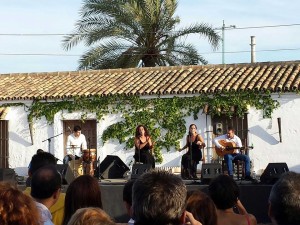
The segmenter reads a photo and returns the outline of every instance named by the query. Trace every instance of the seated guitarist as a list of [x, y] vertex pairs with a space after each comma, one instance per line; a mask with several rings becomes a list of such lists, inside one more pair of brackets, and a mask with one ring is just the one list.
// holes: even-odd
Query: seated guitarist
[[[240, 149], [242, 148], [242, 143], [240, 138], [236, 135], [235, 136], [235, 131], [233, 127], [228, 127], [227, 132], [227, 134], [222, 135], [215, 138], [214, 141], [215, 146], [222, 151], [227, 167], [229, 176], [233, 177], [233, 165], [232, 161], [236, 159], [236, 160], [240, 160], [245, 162], [245, 179], [248, 180], [253, 180], [253, 179], [250, 175], [250, 161], [249, 156], [240, 153]], [[231, 144], [231, 146], [234, 146], [233, 151], [227, 151], [229, 152], [227, 155], [226, 150], [226, 146], [230, 146], [225, 144], [227, 143]]]

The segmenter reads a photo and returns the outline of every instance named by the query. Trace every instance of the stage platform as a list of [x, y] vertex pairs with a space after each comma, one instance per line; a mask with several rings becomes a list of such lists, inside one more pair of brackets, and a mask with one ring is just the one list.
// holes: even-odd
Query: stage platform
[[[256, 216], [258, 223], [270, 223], [268, 216], [268, 199], [270, 191], [271, 191], [272, 185], [266, 185], [258, 183], [254, 183], [247, 181], [236, 181], [239, 186], [240, 190], [240, 199], [243, 204], [248, 212]], [[126, 182], [126, 180], [118, 179], [107, 179], [99, 181], [99, 184], [101, 188], [102, 198], [104, 209], [108, 214], [114, 218], [116, 222], [120, 223], [124, 223], [128, 222], [129, 218], [126, 213], [125, 207], [122, 200], [122, 194], [124, 185]], [[200, 183], [200, 180], [193, 181], [189, 180], [184, 180], [187, 187], [188, 191], [197, 190], [201, 190], [207, 193], [208, 191], [208, 185]]]
[[[253, 214], [256, 217], [258, 224], [263, 224], [270, 223], [268, 216], [268, 199], [272, 186], [258, 183], [253, 183], [249, 181], [240, 181], [236, 180], [237, 183], [240, 189], [240, 199], [243, 204], [249, 213]], [[103, 206], [105, 211], [118, 223], [128, 223], [129, 218], [126, 212], [122, 197], [124, 184], [128, 181], [125, 179], [103, 179], [98, 181], [101, 189], [102, 199]], [[188, 191], [198, 190], [202, 190], [203, 192], [208, 193], [208, 185], [200, 182], [200, 180], [184, 180]], [[62, 188], [63, 193], [67, 191], [68, 185], [64, 185]], [[20, 190], [25, 190], [25, 185], [19, 185]]]

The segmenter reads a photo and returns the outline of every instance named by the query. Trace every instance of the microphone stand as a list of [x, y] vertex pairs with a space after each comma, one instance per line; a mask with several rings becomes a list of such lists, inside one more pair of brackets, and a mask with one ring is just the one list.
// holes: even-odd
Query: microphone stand
[[48, 152], [50, 153], [51, 139], [52, 139], [65, 133], [63, 132], [61, 133], [56, 135], [48, 138], [42, 141], [43, 142], [48, 141]]
[[189, 170], [189, 174], [191, 177], [192, 163], [192, 138], [190, 133], [189, 136], [189, 147], [190, 155]]

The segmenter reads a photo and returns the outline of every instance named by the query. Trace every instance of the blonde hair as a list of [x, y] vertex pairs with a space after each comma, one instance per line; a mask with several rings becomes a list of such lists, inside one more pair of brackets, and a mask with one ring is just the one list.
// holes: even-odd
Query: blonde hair
[[69, 221], [67, 225], [115, 225], [115, 222], [110, 218], [108, 214], [105, 213], [102, 209], [98, 208], [90, 207], [86, 207], [88, 208], [82, 208], [77, 210], [72, 216]]

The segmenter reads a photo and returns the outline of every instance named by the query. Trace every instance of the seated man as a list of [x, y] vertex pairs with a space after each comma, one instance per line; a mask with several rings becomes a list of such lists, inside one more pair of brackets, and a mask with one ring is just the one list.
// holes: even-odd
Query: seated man
[[85, 136], [81, 132], [81, 127], [76, 125], [75, 127], [74, 125], [73, 133], [68, 136], [67, 141], [67, 147], [66, 145], [67, 150], [67, 154], [64, 158], [62, 163], [66, 164], [74, 158], [76, 160], [78, 160], [81, 156], [81, 150], [87, 149], [87, 144]]
[[274, 225], [300, 225], [300, 197], [299, 199], [300, 193], [300, 174], [293, 172], [288, 172], [283, 174], [279, 180], [273, 185], [269, 198], [269, 207], [268, 214], [271, 220]]
[[[240, 152], [239, 148], [243, 148], [242, 143], [240, 138], [236, 135], [235, 136], [235, 131], [232, 127], [228, 127], [227, 132], [227, 134], [222, 135], [215, 138], [214, 141], [215, 146], [220, 149], [223, 153], [224, 155], [224, 159], [226, 163], [228, 171], [228, 175], [232, 177], [233, 177], [233, 165], [232, 161], [236, 159], [236, 160], [240, 160], [245, 162], [245, 179], [248, 180], [253, 180], [253, 179], [250, 175], [250, 161], [249, 156], [240, 153]], [[232, 155], [230, 150], [228, 154], [222, 151], [227, 151], [226, 150], [226, 146], [223, 145], [227, 143], [231, 143], [236, 147], [234, 148]]]

